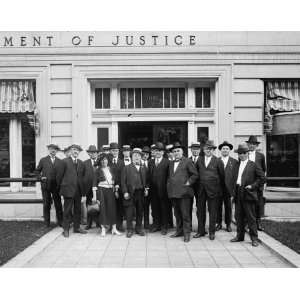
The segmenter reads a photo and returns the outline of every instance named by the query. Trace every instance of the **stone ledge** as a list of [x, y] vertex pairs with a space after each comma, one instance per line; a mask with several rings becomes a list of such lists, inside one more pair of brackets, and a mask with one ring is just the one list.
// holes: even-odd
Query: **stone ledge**
[[283, 244], [264, 232], [260, 232], [259, 234], [259, 238], [262, 244], [272, 252], [288, 263], [293, 267], [298, 268], [300, 267], [300, 256], [299, 254]]

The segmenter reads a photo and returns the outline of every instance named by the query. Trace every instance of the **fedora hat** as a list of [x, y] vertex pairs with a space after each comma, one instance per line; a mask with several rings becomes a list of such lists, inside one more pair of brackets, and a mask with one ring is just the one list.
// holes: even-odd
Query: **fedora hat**
[[173, 145], [173, 147], [169, 150], [172, 151], [176, 149], [180, 148], [184, 150], [185, 147], [180, 144], [179, 142], [175, 142]]
[[82, 151], [83, 150], [81, 146], [78, 144], [75, 143], [73, 144], [70, 146], [69, 145], [69, 149], [74, 148], [78, 150], [78, 151]]
[[243, 144], [239, 144], [237, 149], [234, 150], [234, 152], [240, 154], [249, 152], [249, 148], [247, 144], [245, 143], [241, 143]]
[[244, 141], [247, 143], [256, 144], [260, 144], [260, 142], [258, 141], [256, 136], [252, 135], [250, 137], [249, 135], [248, 141]]
[[201, 145], [200, 147], [200, 142], [192, 142], [192, 144], [188, 147], [191, 148], [199, 148], [200, 150]]
[[204, 143], [203, 147], [212, 148], [210, 149], [215, 149], [218, 147], [215, 146], [213, 141], [212, 140], [208, 140]]
[[90, 145], [88, 149], [87, 148], [86, 152], [99, 152], [99, 151], [96, 147], [95, 145]]
[[233, 149], [233, 145], [228, 142], [229, 141], [225, 141], [219, 145], [218, 148], [220, 150], [221, 150], [223, 146], [228, 146], [230, 149], [231, 151]]
[[130, 145], [123, 145], [122, 147], [122, 151], [131, 151], [131, 149]]
[[133, 153], [137, 153], [141, 155], [142, 155], [142, 149], [140, 148], [134, 148], [132, 151], [132, 155]]
[[118, 143], [115, 142], [111, 142], [110, 145], [110, 150], [115, 149], [119, 149], [119, 147]]
[[158, 142], [154, 145], [153, 150], [157, 150], [161, 151], [165, 150], [164, 144], [162, 142]]
[[151, 151], [149, 146], [145, 146], [142, 148], [142, 152], [146, 153], [150, 153]]
[[155, 146], [155, 144], [153, 144], [150, 146], [151, 150], [153, 150]]
[[52, 143], [48, 145], [47, 146], [48, 150], [50, 148], [56, 149], [58, 152], [60, 150], [59, 146], [55, 144]]

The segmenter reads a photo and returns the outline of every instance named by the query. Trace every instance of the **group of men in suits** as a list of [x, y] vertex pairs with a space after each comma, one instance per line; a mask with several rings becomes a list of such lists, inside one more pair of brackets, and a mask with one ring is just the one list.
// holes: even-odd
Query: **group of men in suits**
[[[255, 137], [251, 136], [246, 143], [240, 144], [235, 151], [238, 155], [239, 161], [229, 155], [234, 146], [226, 141], [218, 146], [221, 156], [217, 158], [214, 153], [217, 147], [209, 140], [203, 144], [194, 143], [190, 146], [192, 154], [189, 158], [184, 156], [184, 147], [178, 142], [165, 147], [160, 141], [149, 147], [131, 149], [130, 145], [124, 145], [121, 149], [116, 142], [103, 146], [102, 152], [109, 154], [109, 165], [115, 177], [115, 188], [118, 193], [117, 202], [117, 229], [124, 232], [123, 221], [126, 220], [127, 237], [131, 237], [135, 233], [141, 235], [145, 235], [144, 229], [148, 229], [152, 232], [161, 231], [161, 235], [166, 235], [170, 227], [173, 227], [173, 208], [176, 221], [176, 231], [171, 237], [183, 236], [185, 243], [190, 241], [192, 229], [192, 212], [194, 198], [196, 200], [198, 228], [194, 238], [199, 238], [206, 235], [206, 206], [208, 210], [208, 233], [211, 240], [215, 240], [215, 232], [222, 229], [222, 211], [224, 205], [226, 230], [231, 232], [232, 210], [232, 203], [235, 203], [235, 217], [237, 224], [237, 236], [231, 242], [244, 240], [245, 227], [248, 226], [253, 246], [258, 246], [257, 230], [262, 228], [260, 219], [263, 215], [263, 186], [265, 178], [265, 160], [263, 154], [255, 150], [259, 143]], [[61, 160], [56, 157], [56, 153], [59, 149], [57, 145], [48, 145], [49, 155], [41, 159], [36, 171], [41, 175], [44, 204], [44, 215], [46, 224], [50, 225], [50, 210], [52, 197], [55, 205], [58, 224], [63, 226], [63, 235], [68, 238], [70, 225], [73, 221], [74, 232], [87, 233], [80, 226], [80, 218], [82, 197], [86, 198], [86, 205], [90, 204], [93, 196], [92, 187], [99, 152], [93, 144], [86, 150], [90, 158], [83, 162], [77, 157], [81, 150], [81, 146], [74, 144], [65, 150], [66, 158]], [[153, 222], [151, 226], [149, 221], [150, 207]], [[60, 196], [64, 197], [64, 207], [63, 211]], [[87, 229], [91, 228], [91, 223], [88, 219]], [[136, 222], [134, 229], [133, 224], [134, 218]]]

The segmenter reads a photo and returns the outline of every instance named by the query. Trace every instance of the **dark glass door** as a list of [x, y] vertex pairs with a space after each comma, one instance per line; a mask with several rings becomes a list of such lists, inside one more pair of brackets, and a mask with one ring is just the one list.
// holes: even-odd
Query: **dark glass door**
[[[9, 120], [4, 119], [0, 119], [0, 178], [6, 178], [10, 177], [10, 166], [9, 147]], [[0, 183], [0, 186], [9, 186], [9, 182], [5, 183]]]

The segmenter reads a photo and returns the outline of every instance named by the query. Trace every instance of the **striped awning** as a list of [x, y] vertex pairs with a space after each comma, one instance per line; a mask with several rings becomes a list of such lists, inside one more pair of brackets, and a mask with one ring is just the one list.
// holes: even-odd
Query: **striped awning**
[[34, 97], [33, 81], [25, 80], [4, 80], [0, 82], [0, 113], [19, 113], [34, 112], [36, 105]]
[[39, 128], [40, 130], [39, 121], [39, 116], [35, 100], [34, 85], [34, 81], [30, 80], [0, 80], [0, 113], [11, 114], [11, 115], [16, 114], [23, 118], [27, 119], [30, 125], [34, 130], [36, 135], [39, 135]]
[[266, 93], [266, 99], [268, 107], [276, 112], [281, 112], [300, 111], [300, 81], [273, 81], [267, 82]]

